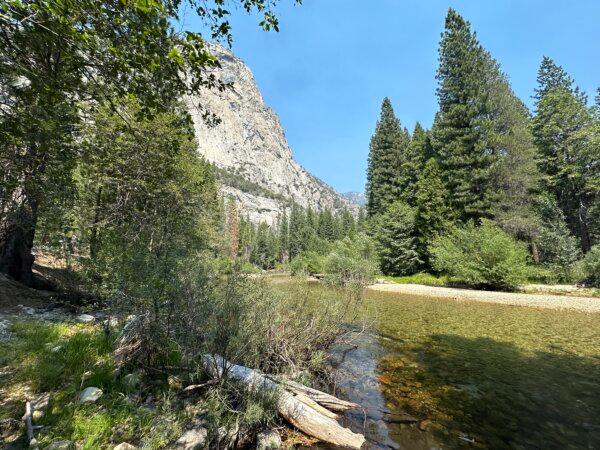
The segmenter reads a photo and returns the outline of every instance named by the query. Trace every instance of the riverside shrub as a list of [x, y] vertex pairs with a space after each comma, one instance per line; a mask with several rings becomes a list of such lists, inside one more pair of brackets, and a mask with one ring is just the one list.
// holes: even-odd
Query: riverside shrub
[[600, 287], [600, 245], [595, 245], [586, 255], [583, 259], [581, 264], [584, 276], [584, 282], [592, 286], [596, 287]]
[[528, 253], [525, 245], [515, 240], [509, 235], [490, 221], [484, 219], [479, 227], [470, 222], [461, 228], [456, 228], [447, 235], [436, 238], [430, 249], [433, 256], [433, 265], [436, 270], [457, 278], [469, 285], [502, 289], [513, 289], [527, 280], [528, 268]]

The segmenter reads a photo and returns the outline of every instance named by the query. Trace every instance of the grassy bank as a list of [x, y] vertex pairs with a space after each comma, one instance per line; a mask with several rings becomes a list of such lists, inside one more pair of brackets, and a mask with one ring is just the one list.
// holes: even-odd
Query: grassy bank
[[[106, 336], [100, 327], [91, 325], [52, 324], [35, 321], [14, 322], [11, 328], [12, 340], [0, 344], [1, 363], [3, 367], [1, 380], [3, 401], [0, 405], [0, 419], [19, 418], [24, 414], [24, 399], [45, 392], [52, 393], [46, 414], [34, 423], [43, 426], [37, 437], [42, 447], [56, 440], [69, 440], [79, 442], [84, 449], [110, 448], [122, 442], [134, 443], [150, 449], [162, 448], [181, 432], [184, 415], [175, 411], [171, 404], [172, 395], [167, 384], [158, 377], [154, 386], [147, 386], [152, 392], [155, 401], [149, 402], [144, 409], [136, 402], [136, 386], [131, 386], [113, 376], [114, 364], [111, 356], [113, 339]], [[104, 393], [97, 402], [88, 404], [78, 403], [79, 393], [88, 385], [102, 389]], [[6, 430], [5, 441], [11, 440], [11, 431]], [[18, 428], [12, 431], [17, 436], [23, 431]]]

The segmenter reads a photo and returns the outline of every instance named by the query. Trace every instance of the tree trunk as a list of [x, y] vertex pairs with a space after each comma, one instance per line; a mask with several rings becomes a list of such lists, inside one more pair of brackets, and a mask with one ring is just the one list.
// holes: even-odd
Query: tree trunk
[[587, 208], [581, 201], [578, 211], [578, 217], [579, 227], [581, 239], [581, 247], [584, 254], [590, 251], [591, 247], [591, 241], [588, 223]]
[[15, 212], [9, 212], [5, 218], [4, 223], [0, 223], [0, 272], [5, 274], [22, 283], [35, 288], [35, 278], [32, 271], [32, 266], [34, 261], [34, 257], [32, 251], [38, 215], [38, 211], [37, 202], [27, 196], [26, 192], [23, 190], [20, 196], [20, 200]]

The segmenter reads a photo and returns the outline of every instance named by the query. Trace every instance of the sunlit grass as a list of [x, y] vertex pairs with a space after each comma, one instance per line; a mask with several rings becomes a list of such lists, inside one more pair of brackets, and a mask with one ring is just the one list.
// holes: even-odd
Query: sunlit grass
[[[52, 324], [35, 321], [17, 321], [11, 326], [12, 340], [0, 344], [0, 361], [5, 373], [0, 379], [2, 393], [5, 399], [0, 405], [0, 418], [17, 418], [22, 416], [26, 397], [32, 397], [43, 392], [52, 392], [48, 413], [38, 421], [43, 427], [38, 436], [41, 445], [45, 446], [55, 440], [71, 440], [80, 443], [83, 449], [96, 449], [131, 441], [143, 444], [144, 448], [162, 448], [181, 431], [181, 418], [167, 407], [163, 410], [153, 412], [138, 406], [128, 396], [130, 389], [113, 376], [114, 367], [111, 356], [114, 336], [108, 336], [97, 326], [76, 324]], [[105, 394], [94, 404], [80, 404], [77, 399], [82, 389], [89, 386], [100, 387]]]

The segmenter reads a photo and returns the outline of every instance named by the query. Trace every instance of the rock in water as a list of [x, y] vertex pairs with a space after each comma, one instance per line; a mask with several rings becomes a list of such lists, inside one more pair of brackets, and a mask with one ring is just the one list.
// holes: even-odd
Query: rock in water
[[188, 430], [178, 439], [176, 443], [175, 448], [179, 450], [198, 450], [204, 448], [206, 443], [208, 434], [206, 429], [202, 427]]
[[[243, 214], [255, 223], [263, 221], [273, 224], [290, 199], [304, 207], [309, 207], [317, 211], [324, 209], [340, 212], [345, 206], [354, 214], [358, 214], [358, 206], [309, 173], [294, 160], [278, 117], [265, 103], [251, 71], [245, 64], [228, 50], [217, 44], [209, 44], [209, 48], [219, 61], [222, 67], [214, 70], [214, 75], [223, 82], [233, 83], [233, 88], [220, 92], [216, 90], [203, 90], [197, 98], [188, 98], [187, 102], [193, 119], [200, 154], [219, 168], [224, 196], [235, 198]], [[194, 105], [199, 103], [222, 121], [214, 127], [206, 125], [199, 110]]]
[[100, 398], [103, 394], [102, 390], [96, 387], [88, 387], [82, 391], [78, 400], [82, 403], [90, 403], [94, 402]]

